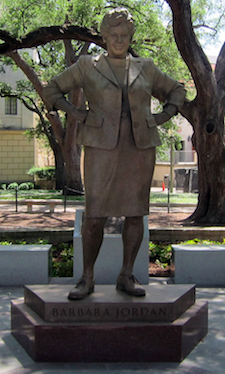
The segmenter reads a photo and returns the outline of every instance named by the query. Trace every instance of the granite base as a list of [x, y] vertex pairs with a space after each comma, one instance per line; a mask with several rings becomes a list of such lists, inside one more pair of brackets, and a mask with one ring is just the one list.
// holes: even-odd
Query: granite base
[[[124, 311], [133, 310], [140, 311], [133, 314], [134, 319], [123, 320], [123, 312], [118, 322], [113, 318], [98, 319], [71, 321], [69, 318], [67, 322], [53, 320], [49, 322], [43, 320], [49, 318], [48, 308], [45, 304], [45, 297], [40, 297], [41, 285], [35, 296], [34, 288], [27, 287], [25, 302], [18, 300], [12, 302], [12, 334], [33, 359], [40, 362], [181, 362], [202, 339], [207, 334], [208, 324], [208, 306], [206, 302], [193, 302], [193, 286], [185, 286], [167, 285], [157, 301], [156, 292], [150, 306], [148, 296], [145, 305], [140, 306], [144, 301], [144, 297], [141, 301], [118, 293], [118, 297], [114, 301], [118, 308], [124, 306]], [[170, 322], [163, 312], [156, 322], [137, 318], [141, 310], [156, 310], [162, 302], [169, 304], [169, 293], [174, 293], [171, 297], [174, 309], [179, 311], [178, 316], [174, 311]], [[109, 308], [109, 304], [104, 298], [111, 286], [101, 286], [102, 288], [97, 290], [95, 303], [101, 303], [94, 307], [96, 311], [105, 304], [105, 310]], [[64, 299], [65, 286], [63, 291], [58, 288], [59, 304], [71, 302]], [[84, 301], [73, 301], [74, 307], [84, 311]], [[147, 295], [151, 293], [154, 286], [147, 286]], [[92, 307], [93, 299], [90, 303], [89, 311]], [[173, 309], [170, 304], [169, 311]], [[50, 302], [54, 303], [54, 297]], [[67, 286], [68, 290], [72, 286]], [[166, 300], [163, 298], [167, 294]], [[26, 304], [26, 298], [29, 305]]]

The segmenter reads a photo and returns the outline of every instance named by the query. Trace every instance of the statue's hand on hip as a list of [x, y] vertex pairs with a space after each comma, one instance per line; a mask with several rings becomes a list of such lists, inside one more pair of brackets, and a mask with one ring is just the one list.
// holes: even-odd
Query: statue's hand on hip
[[163, 124], [170, 119], [170, 117], [167, 113], [163, 111], [163, 112], [155, 114], [154, 113], [154, 118], [157, 124], [157, 125], [161, 125]]
[[72, 112], [71, 111], [70, 115], [75, 118], [74, 119], [79, 121], [81, 122], [85, 122], [86, 119], [88, 114], [88, 110], [84, 109], [74, 108]]

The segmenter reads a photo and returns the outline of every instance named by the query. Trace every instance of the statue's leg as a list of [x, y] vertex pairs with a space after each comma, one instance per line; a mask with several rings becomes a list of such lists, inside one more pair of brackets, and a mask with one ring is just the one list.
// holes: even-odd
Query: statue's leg
[[104, 226], [107, 218], [85, 218], [82, 229], [83, 256], [83, 275], [82, 277], [94, 279], [94, 265], [96, 260], [103, 240], [104, 232]]
[[124, 251], [123, 256], [123, 265], [121, 270], [121, 274], [126, 275], [131, 275], [133, 272], [133, 266], [141, 244], [143, 237], [144, 228], [143, 223], [143, 217], [127, 217], [124, 224], [122, 236], [123, 238]]
[[117, 289], [121, 290], [130, 295], [135, 296], [145, 296], [145, 290], [138, 283], [135, 279], [133, 275], [133, 266], [141, 244], [143, 237], [144, 228], [143, 221], [143, 217], [127, 217], [125, 220], [122, 237], [123, 237], [123, 244], [124, 248], [123, 257], [123, 263], [120, 274], [117, 280]]
[[78, 282], [76, 287], [70, 291], [68, 298], [74, 300], [78, 299], [82, 299], [86, 297], [94, 291], [94, 265], [96, 260], [103, 240], [104, 232], [104, 226], [107, 218], [85, 218], [82, 229], [83, 256], [83, 273], [81, 278]]

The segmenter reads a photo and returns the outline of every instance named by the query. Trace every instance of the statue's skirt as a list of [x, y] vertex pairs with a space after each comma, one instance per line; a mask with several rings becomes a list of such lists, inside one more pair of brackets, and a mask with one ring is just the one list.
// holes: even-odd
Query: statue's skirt
[[85, 147], [84, 169], [86, 207], [86, 217], [120, 217], [122, 216], [129, 217], [149, 215], [149, 199], [150, 189], [155, 163], [155, 148], [143, 149], [138, 149], [135, 144], [131, 124], [130, 116], [126, 116], [125, 118], [121, 118], [120, 131], [118, 143], [115, 149], [111, 150], [100, 149], [91, 147]]

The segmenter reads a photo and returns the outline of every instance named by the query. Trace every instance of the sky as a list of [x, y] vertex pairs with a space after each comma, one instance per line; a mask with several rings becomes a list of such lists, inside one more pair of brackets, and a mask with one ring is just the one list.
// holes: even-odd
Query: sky
[[[213, 42], [213, 39], [211, 43], [206, 46], [204, 46], [204, 41], [200, 40], [202, 39], [199, 40], [202, 47], [207, 56], [211, 56], [218, 57], [220, 51], [225, 41], [225, 34], [223, 29], [219, 34], [217, 43]], [[220, 5], [223, 4], [225, 8], [225, 0], [212, 0], [216, 3], [219, 3], [216, 5]], [[169, 9], [169, 5], [165, 2], [163, 3], [163, 7], [165, 10]], [[218, 19], [220, 15], [218, 12]]]
[[213, 56], [218, 57], [218, 55], [222, 47], [224, 42], [225, 42], [225, 37], [221, 36], [218, 43], [214, 44], [216, 43], [209, 44], [207, 47], [203, 47], [204, 52], [208, 55], [206, 56]]

